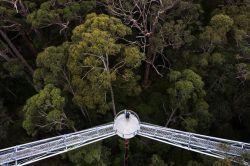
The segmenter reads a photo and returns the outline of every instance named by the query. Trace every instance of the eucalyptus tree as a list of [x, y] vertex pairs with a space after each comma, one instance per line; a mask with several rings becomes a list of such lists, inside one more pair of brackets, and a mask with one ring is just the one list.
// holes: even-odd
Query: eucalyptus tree
[[[237, 87], [235, 88], [227, 89], [231, 97], [231, 102], [229, 102], [229, 106], [231, 106], [231, 113], [230, 111], [231, 119], [237, 118], [240, 124], [246, 128], [242, 133], [248, 133], [249, 125], [248, 121], [250, 116], [249, 113], [249, 92], [250, 90], [249, 85], [250, 60], [249, 62], [250, 48], [249, 41], [250, 29], [249, 25], [250, 19], [250, 10], [249, 1], [242, 0], [242, 2], [238, 2], [238, 1], [225, 5], [222, 9], [217, 12], [227, 14], [232, 19], [234, 23], [232, 27], [230, 32], [230, 36], [227, 37], [229, 45], [228, 52], [232, 53], [231, 63], [233, 67], [231, 77], [231, 87]], [[225, 86], [223, 87], [229, 87], [229, 82], [224, 82]], [[228, 96], [223, 97], [227, 98]]]
[[16, 45], [14, 41], [12, 40], [12, 36], [13, 34], [17, 36], [22, 36], [22, 40], [27, 44], [27, 48], [33, 53], [35, 52], [35, 49], [31, 42], [29, 41], [28, 32], [29, 31], [27, 27], [26, 18], [29, 12], [29, 10], [28, 6], [33, 4], [33, 3], [29, 1], [25, 1], [17, 0], [19, 1], [11, 0], [3, 0], [1, 1], [0, 2], [0, 35], [2, 39], [0, 42], [0, 58], [2, 58], [8, 63], [12, 58], [18, 60], [20, 64], [22, 64], [24, 68], [24, 70], [28, 75], [31, 78], [34, 70], [32, 65], [29, 64], [27, 60], [27, 55], [24, 55]]
[[34, 73], [33, 78], [33, 80], [37, 90], [39, 90], [43, 88], [46, 84], [53, 84], [58, 87], [59, 87], [64, 90], [68, 91], [74, 94], [74, 92], [71, 86], [70, 85], [70, 77], [69, 72], [67, 68], [67, 63], [69, 55], [69, 49], [70, 43], [66, 42], [61, 45], [57, 47], [53, 46], [47, 47], [43, 52], [39, 53], [36, 59], [36, 62], [37, 68]]
[[185, 43], [190, 41], [192, 37], [188, 29], [188, 25], [193, 24], [194, 20], [198, 18], [200, 11], [200, 6], [191, 2], [187, 1], [175, 0], [143, 0], [144, 1], [136, 0], [123, 1], [119, 0], [107, 0], [106, 3], [107, 9], [111, 14], [119, 17], [123, 19], [124, 23], [128, 25], [135, 30], [136, 38], [139, 42], [142, 49], [146, 56], [146, 67], [145, 67], [143, 83], [144, 87], [148, 87], [150, 83], [150, 71], [151, 65], [158, 75], [163, 76], [158, 69], [155, 60], [157, 55], [163, 55], [162, 60], [163, 58], [164, 67], [167, 67], [169, 64], [164, 65], [167, 58], [165, 52], [170, 48], [178, 48]]
[[57, 47], [49, 47], [39, 54], [37, 58], [37, 68], [34, 74], [34, 81], [37, 88], [39, 89], [43, 88], [46, 84], [53, 84], [63, 90], [63, 91], [71, 93], [73, 102], [81, 109], [85, 117], [88, 117], [87, 109], [96, 110], [103, 113], [112, 108], [114, 116], [116, 113], [115, 92], [118, 91], [124, 90], [126, 95], [132, 95], [140, 93], [140, 87], [138, 83], [139, 76], [134, 71], [140, 66], [141, 62], [144, 58], [144, 54], [140, 52], [138, 47], [132, 43], [123, 44], [125, 39], [126, 35], [131, 35], [131, 29], [123, 24], [119, 19], [102, 14], [98, 15], [93, 13], [88, 15], [84, 23], [76, 27], [73, 31], [72, 42], [67, 42]]
[[81, 148], [78, 150], [72, 151], [67, 154], [68, 157], [71, 162], [78, 166], [88, 165], [95, 166], [106, 166], [111, 164], [110, 155], [111, 157], [111, 150], [106, 147], [101, 144], [103, 143], [97, 143], [89, 145], [88, 145], [85, 147]]
[[[52, 0], [40, 1], [28, 0], [0, 0], [0, 36], [2, 40], [0, 42], [0, 58], [6, 61], [6, 63], [13, 59], [21, 64], [25, 73], [25, 78], [30, 80], [33, 74], [34, 69], [34, 65], [32, 63], [38, 52], [41, 48], [47, 46], [51, 39], [51, 38], [60, 38], [59, 31], [61, 35], [63, 31], [66, 37], [68, 36], [67, 29], [72, 27], [81, 23], [86, 13], [93, 9], [95, 5], [95, 1], [89, 1], [83, 0], [77, 1], [65, 0], [67, 1], [61, 0], [56, 1]], [[51, 34], [50, 36], [44, 35], [49, 32], [43, 29], [47, 30], [50, 26], [52, 28], [48, 30]], [[21, 41], [21, 47], [17, 46], [18, 42]], [[60, 28], [54, 28], [58, 26]]]
[[62, 32], [66, 33], [71, 24], [75, 22], [79, 24], [80, 23], [84, 20], [84, 16], [95, 7], [95, 1], [89, 0], [55, 0], [57, 1], [51, 0], [46, 0], [48, 1], [41, 2], [40, 7], [32, 11], [27, 17], [27, 21], [31, 24], [33, 28], [39, 28], [37, 29], [43, 28], [52, 27], [50, 26], [58, 27], [58, 30], [61, 34]]
[[[2, 60], [6, 61], [6, 64], [10, 63], [16, 60], [17, 61], [21, 64], [23, 65], [23, 72], [26, 72], [30, 78], [31, 77], [32, 77], [34, 70], [32, 66], [31, 66], [20, 52], [12, 42], [4, 31], [0, 29], [0, 33], [1, 37], [5, 40], [0, 41], [0, 58], [2, 58]], [[16, 72], [18, 72], [17, 70]]]
[[[131, 35], [131, 29], [123, 24], [119, 19], [102, 14], [99, 15], [91, 14], [86, 17], [85, 23], [75, 28], [73, 32], [72, 40], [72, 44], [70, 47], [70, 55], [68, 65], [68, 67], [72, 75], [72, 83], [76, 91], [76, 95], [73, 100], [80, 106], [88, 106], [91, 110], [95, 108], [101, 112], [104, 112], [112, 107], [114, 116], [116, 114], [115, 99], [115, 90], [122, 88], [127, 88], [127, 94], [136, 94], [140, 91], [140, 87], [137, 84], [138, 76], [134, 73], [134, 69], [138, 68], [144, 58], [144, 54], [140, 52], [136, 45], [130, 44], [123, 44], [118, 41], [124, 39], [126, 35]], [[123, 86], [119, 86], [122, 82]], [[109, 102], [109, 97], [112, 100]]]
[[[30, 0], [23, 0], [25, 1], [17, 0], [1, 0], [0, 3], [1, 4], [0, 11], [0, 19], [1, 17], [0, 26], [1, 28], [6, 29], [9, 31], [19, 31], [24, 28], [25, 21], [25, 17], [29, 14], [29, 8], [31, 8], [35, 6], [35, 2], [33, 2]], [[17, 17], [18, 16], [20, 17]]]
[[61, 94], [61, 90], [55, 87], [51, 84], [49, 84], [44, 87], [44, 89], [40, 90], [39, 93], [33, 96], [27, 100], [26, 104], [23, 109], [25, 118], [23, 122], [23, 126], [26, 130], [28, 134], [34, 136], [40, 132], [45, 132], [60, 131], [68, 128], [73, 130], [76, 131], [74, 127], [73, 123], [69, 118], [68, 120], [67, 116], [64, 111], [65, 99]]
[[[197, 45], [196, 52], [189, 52], [185, 59], [188, 65], [197, 73], [202, 76], [205, 83], [206, 84], [207, 100], [210, 106], [210, 112], [216, 120], [214, 120], [214, 125], [218, 132], [224, 137], [232, 134], [229, 132], [220, 132], [223, 131], [230, 131], [233, 119], [243, 126], [247, 126], [247, 119], [249, 119], [248, 109], [250, 105], [245, 101], [249, 100], [249, 62], [248, 58], [249, 54], [248, 51], [249, 47], [248, 43], [249, 37], [249, 27], [247, 22], [249, 22], [249, 7], [246, 3], [242, 1], [243, 3], [234, 2], [224, 5], [221, 9], [215, 10], [212, 14], [210, 21], [202, 30], [197, 39]], [[247, 130], [243, 131], [247, 133]]]
[[233, 25], [234, 22], [233, 21], [229, 16], [222, 14], [218, 14], [214, 16], [213, 16], [210, 21], [210, 25], [205, 27], [205, 28], [204, 32], [200, 34], [201, 46], [202, 49], [204, 53], [211, 53], [215, 50], [216, 46], [217, 48], [224, 44], [227, 40], [227, 34], [231, 29]]
[[249, 24], [250, 20], [250, 11], [249, 13], [250, 8], [247, 1], [243, 1], [242, 3], [237, 3], [237, 2], [233, 4], [224, 6], [221, 12], [226, 14], [231, 17], [234, 22], [232, 29], [233, 42], [235, 50], [237, 50], [235, 57], [238, 62], [237, 67], [237, 78], [243, 83], [250, 78], [249, 75], [249, 71], [250, 63], [249, 65], [250, 53], [249, 41], [250, 39], [249, 35], [250, 33], [250, 28]]
[[167, 95], [169, 96], [168, 100], [169, 109], [172, 111], [166, 124], [166, 127], [172, 123], [177, 123], [181, 122], [181, 123], [186, 130], [190, 131], [194, 131], [198, 129], [203, 130], [208, 129], [210, 124], [211, 116], [208, 110], [209, 106], [207, 102], [205, 101], [205, 97], [206, 93], [204, 89], [204, 83], [199, 75], [189, 69], [184, 69], [186, 70], [180, 71], [171, 70], [168, 75], [169, 87], [167, 90]]

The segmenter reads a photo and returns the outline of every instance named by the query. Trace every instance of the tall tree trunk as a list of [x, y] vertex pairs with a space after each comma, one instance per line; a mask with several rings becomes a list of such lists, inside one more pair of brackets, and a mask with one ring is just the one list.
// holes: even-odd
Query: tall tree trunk
[[115, 102], [113, 89], [111, 84], [110, 88], [110, 91], [112, 100], [113, 114], [115, 117], [116, 115], [116, 111]]
[[151, 64], [147, 63], [146, 64], [146, 68], [144, 72], [143, 87], [146, 88], [150, 86], [150, 82], [149, 78], [151, 66]]
[[27, 62], [21, 54], [14, 45], [5, 33], [6, 32], [3, 32], [0, 28], [0, 34], [5, 41], [6, 41], [8, 45], [17, 57], [21, 62], [28, 70], [28, 71], [31, 75], [32, 77], [34, 70], [32, 68]]
[[148, 45], [149, 44], [146, 55], [147, 59], [146, 60], [147, 64], [146, 62], [146, 67], [144, 72], [143, 85], [144, 88], [148, 88], [149, 87], [151, 83], [150, 76], [151, 65], [152, 65], [155, 58], [154, 56], [157, 54], [154, 53], [154, 49], [153, 40], [151, 36], [149, 39]]

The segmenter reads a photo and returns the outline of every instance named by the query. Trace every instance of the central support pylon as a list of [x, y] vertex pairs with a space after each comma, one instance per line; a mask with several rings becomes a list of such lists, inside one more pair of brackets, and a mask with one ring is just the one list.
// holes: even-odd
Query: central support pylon
[[129, 154], [128, 156], [129, 150], [129, 140], [127, 139], [125, 139], [124, 143], [125, 141], [125, 148], [124, 161], [124, 166], [128, 166], [128, 162]]
[[123, 110], [117, 114], [114, 120], [114, 125], [113, 127], [116, 134], [122, 138], [124, 138], [125, 145], [124, 162], [124, 166], [128, 166], [128, 162], [129, 154], [128, 156], [129, 150], [129, 139], [132, 138], [137, 135], [140, 129], [140, 122], [139, 118], [136, 113], [130, 110]]

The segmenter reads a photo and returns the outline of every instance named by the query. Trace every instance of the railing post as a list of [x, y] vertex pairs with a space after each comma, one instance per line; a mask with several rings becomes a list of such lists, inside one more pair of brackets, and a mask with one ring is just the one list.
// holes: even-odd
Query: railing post
[[18, 149], [17, 145], [14, 150], [13, 156], [14, 154], [15, 165], [17, 166], [17, 162], [16, 153]]
[[68, 149], [66, 142], [66, 135], [64, 135], [63, 138], [64, 145], [66, 150]]
[[191, 133], [189, 133], [189, 137], [188, 148], [190, 150], [191, 136]]

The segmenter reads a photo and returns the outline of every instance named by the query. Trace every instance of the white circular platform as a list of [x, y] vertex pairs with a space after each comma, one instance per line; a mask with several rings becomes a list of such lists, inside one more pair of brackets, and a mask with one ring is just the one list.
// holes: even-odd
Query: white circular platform
[[[132, 111], [128, 110], [126, 110], [119, 112], [116, 116], [114, 122], [114, 127], [113, 127], [116, 132], [117, 135], [125, 139], [129, 139], [133, 137], [137, 134], [140, 129], [140, 122], [138, 117], [137, 114]], [[126, 119], [125, 115], [125, 111], [129, 112], [130, 114], [130, 115], [129, 119]]]

